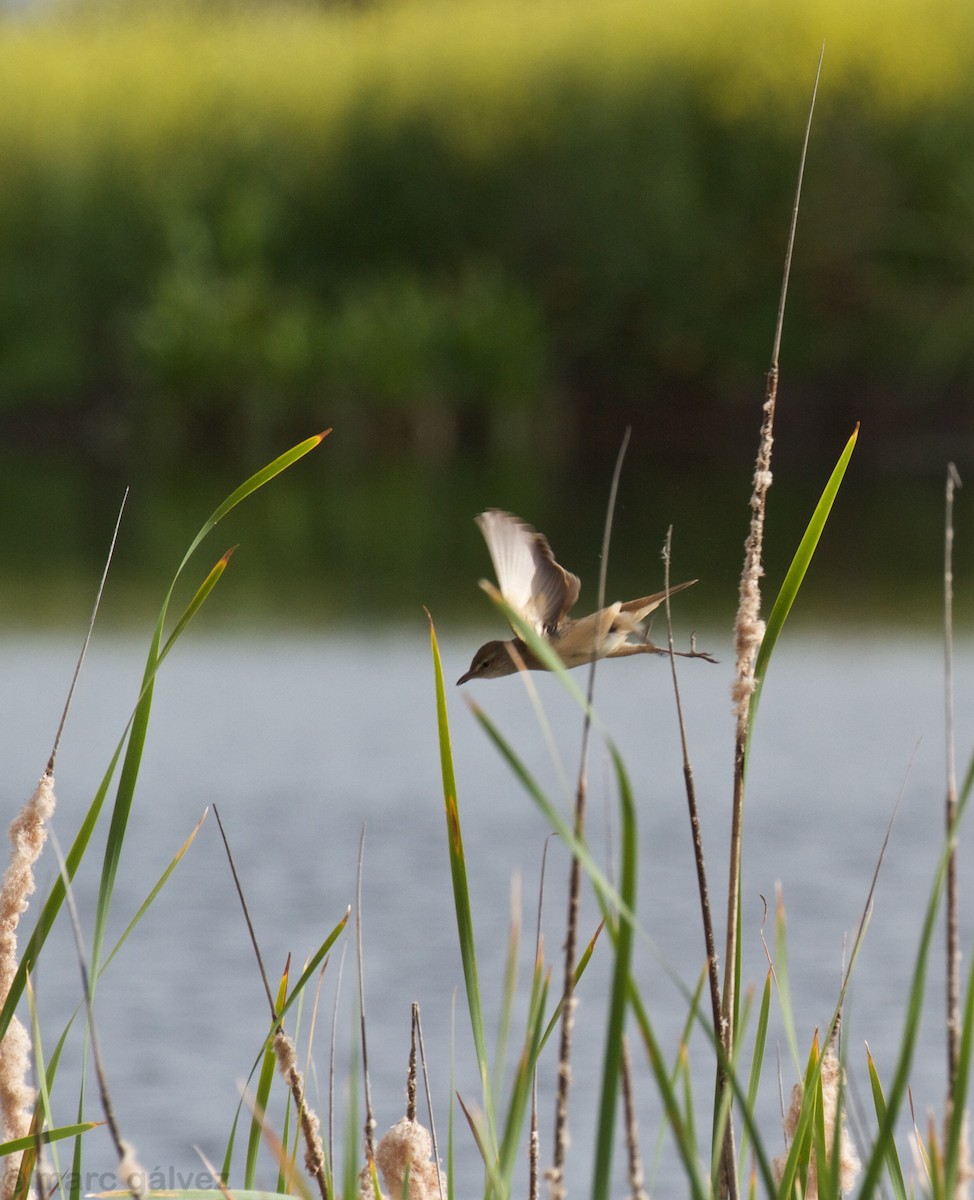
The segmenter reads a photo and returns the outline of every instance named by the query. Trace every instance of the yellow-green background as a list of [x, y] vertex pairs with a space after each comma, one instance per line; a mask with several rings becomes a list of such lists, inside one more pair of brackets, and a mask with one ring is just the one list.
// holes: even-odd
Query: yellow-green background
[[622, 492], [620, 581], [639, 589], [667, 524], [674, 522], [685, 573], [732, 581], [745, 524], [748, 478], [806, 110], [820, 49], [826, 45], [784, 336], [771, 552], [783, 560], [855, 421], [864, 432], [827, 553], [822, 599], [857, 609], [858, 586], [880, 603], [936, 583], [943, 466], [970, 463], [974, 370], [974, 9], [958, 0], [794, 3], [472, 2], [353, 7], [136, 5], [21, 11], [0, 24], [0, 443], [3, 460], [3, 555], [9, 571], [6, 616], [55, 608], [102, 551], [123, 484], [135, 487], [118, 566], [121, 580], [159, 571], [223, 489], [308, 431], [336, 427], [313, 464], [279, 486], [252, 518], [254, 594], [306, 578], [309, 610], [336, 614], [431, 601], [460, 608], [485, 563], [469, 517], [487, 504], [512, 508], [548, 530], [561, 556], [582, 572], [596, 543], [611, 464], [625, 425], [635, 432]]

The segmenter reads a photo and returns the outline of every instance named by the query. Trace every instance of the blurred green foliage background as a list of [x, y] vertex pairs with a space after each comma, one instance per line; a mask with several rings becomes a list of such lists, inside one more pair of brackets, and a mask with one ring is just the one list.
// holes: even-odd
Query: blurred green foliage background
[[[0, 450], [4, 479], [4, 556], [11, 573], [58, 596], [104, 547], [123, 483], [136, 487], [119, 569], [133, 575], [165, 558], [228, 486], [310, 431], [335, 426], [312, 469], [281, 485], [262, 511], [264, 572], [333, 577], [314, 604], [368, 610], [437, 597], [447, 606], [486, 569], [470, 516], [488, 504], [514, 509], [547, 530], [563, 560], [596, 546], [611, 467], [624, 427], [634, 427], [619, 524], [656, 546], [672, 521], [691, 573], [732, 580], [746, 526], [748, 483], [802, 135], [819, 49], [826, 45], [785, 327], [778, 467], [784, 555], [856, 420], [864, 427], [849, 486], [854, 523], [834, 535], [834, 569], [864, 577], [883, 545], [895, 554], [898, 592], [937, 564], [943, 465], [970, 465], [974, 399], [974, 9], [967, 0], [685, 1], [664, 6], [640, 0], [410, 0], [373, 6], [98, 4], [8, 14], [0, 26]], [[647, 591], [645, 555], [632, 567]]]

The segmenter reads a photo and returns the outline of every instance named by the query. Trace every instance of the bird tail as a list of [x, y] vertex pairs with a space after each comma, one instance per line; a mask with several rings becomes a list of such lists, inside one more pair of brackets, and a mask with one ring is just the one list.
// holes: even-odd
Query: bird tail
[[629, 615], [635, 623], [641, 621], [652, 612], [670, 596], [695, 584], [698, 580], [690, 580], [648, 596], [622, 603], [620, 611]]

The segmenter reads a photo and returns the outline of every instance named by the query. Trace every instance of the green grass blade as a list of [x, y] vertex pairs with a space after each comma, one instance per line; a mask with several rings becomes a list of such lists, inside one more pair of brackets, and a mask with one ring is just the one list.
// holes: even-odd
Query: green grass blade
[[[456, 1105], [451, 1102], [448, 1109], [447, 1148], [447, 1200], [456, 1200], [455, 1176], [456, 1164], [455, 1156], [456, 1140]], [[455, 1003], [451, 1003], [451, 1029], [450, 1048], [449, 1093], [450, 1097], [456, 1097], [456, 1074], [455, 1045], [456, 1037], [455, 1014]]]
[[[289, 1087], [287, 1091], [282, 1131], [280, 1139], [281, 1145], [280, 1149], [281, 1157], [278, 1167], [277, 1191], [284, 1192], [288, 1191], [287, 1180], [295, 1175], [300, 1134], [299, 1122], [295, 1122], [293, 1146], [287, 1146], [291, 1138], [291, 1121], [294, 1110], [293, 1096]], [[296, 1048], [300, 1033], [300, 1025], [303, 1008], [303, 997], [295, 1017], [295, 1023], [292, 1039]]]
[[199, 545], [219, 522], [240, 503], [318, 446], [333, 430], [328, 429], [323, 432], [306, 439], [281, 455], [250, 477], [217, 507], [203, 525], [191, 543], [182, 560], [176, 574], [177, 579]]
[[965, 1124], [968, 1117], [967, 1108], [967, 1099], [971, 1067], [971, 1059], [974, 1052], [974, 963], [972, 966], [968, 978], [958, 1057], [957, 1076], [954, 1082], [951, 1099], [951, 1119], [945, 1151], [946, 1194], [952, 1196], [956, 1194], [956, 1184], [960, 1163]]
[[208, 813], [204, 813], [184, 842], [173, 857], [110, 951], [100, 969], [100, 974], [104, 974], [105, 970], [144, 916], [194, 841]]
[[[700, 1001], [708, 978], [708, 970], [706, 964], [702, 969], [695, 989], [689, 1002], [688, 1012], [681, 1031], [673, 1064], [670, 1073], [671, 1086], [675, 1089], [680, 1079], [680, 1073], [688, 1066], [688, 1049], [694, 1026], [698, 1018]], [[666, 1131], [665, 1124], [661, 1124], [657, 1136], [654, 1154], [652, 1178], [655, 1178], [662, 1160], [663, 1146]], [[691, 1130], [694, 1145], [698, 1144], [695, 1138], [695, 1131]]]
[[[595, 1200], [608, 1200], [611, 1186], [611, 1169], [616, 1115], [620, 1088], [621, 1055], [631, 978], [631, 968], [635, 930], [632, 922], [620, 913], [614, 941], [615, 954], [607, 1020], [601, 1092], [598, 1114], [592, 1194]], [[619, 792], [620, 818], [620, 894], [626, 913], [634, 913], [638, 868], [638, 842], [635, 806], [628, 777], [620, 757], [613, 747], [612, 754]]]
[[[754, 1113], [763, 1065], [770, 1014], [772, 991], [772, 972], [769, 968], [764, 985], [753, 1047], [746, 1099], [747, 1110]], [[739, 1165], [745, 1162], [748, 1143], [748, 1131], [746, 1126], [742, 1132], [739, 1154]]]
[[[595, 861], [585, 842], [578, 838], [571, 824], [548, 798], [507, 741], [480, 707], [471, 703], [472, 712], [524, 788], [573, 855], [578, 858], [596, 890], [607, 906], [615, 908], [635, 925], [635, 918], [618, 892]], [[610, 742], [609, 749], [614, 752]]]
[[[820, 1197], [832, 1197], [835, 1193], [835, 1184], [833, 1166], [837, 1168], [837, 1157], [831, 1154], [832, 1146], [826, 1131], [824, 1104], [824, 1090], [821, 1071], [818, 1071], [815, 1087], [815, 1110], [813, 1126], [814, 1130], [812, 1139], [817, 1188]], [[835, 1128], [836, 1137], [840, 1132], [841, 1108], [837, 1108]]]
[[[204, 523], [185, 554], [170, 584], [156, 622], [144, 671], [140, 694], [131, 720], [104, 851], [90, 955], [89, 975], [93, 983], [97, 979], [114, 887], [141, 764], [151, 709], [155, 677], [161, 663], [175, 642], [172, 636], [160, 652], [169, 604], [182, 572], [202, 540], [222, 518], [242, 501], [321, 442], [324, 434], [304, 441], [252, 476], [224, 501]], [[224, 556], [197, 591], [177, 623], [176, 629], [181, 634], [225, 570], [228, 555]], [[84, 1100], [85, 1076], [83, 1066], [79, 1097], [79, 1118]]]
[[482, 1095], [490, 1144], [487, 1152], [496, 1159], [497, 1147], [490, 1079], [490, 1070], [477, 965], [472, 914], [460, 822], [458, 801], [441, 660], [433, 622], [430, 616], [430, 632], [435, 681], [436, 707], [443, 793], [447, 828], [448, 848], [462, 966], [475, 1051], [480, 1074]]
[[[595, 933], [589, 941], [578, 960], [573, 973], [572, 993], [573, 995], [591, 959], [597, 940], [604, 927], [604, 922], [601, 922]], [[540, 1049], [544, 1047], [551, 1035], [557, 1027], [560, 1020], [564, 1002], [563, 996], [555, 1007], [542, 1036]]]
[[690, 1145], [699, 1146], [696, 1128], [692, 1081], [692, 1074], [686, 1044], [681, 1047], [679, 1059], [679, 1073], [677, 1077], [682, 1084], [683, 1094], [683, 1103], [684, 1125]]
[[[100, 1126], [103, 1122], [90, 1121], [41, 1131], [40, 1138], [42, 1144], [48, 1144], [75, 1137]], [[13, 1154], [31, 1150], [35, 1144], [35, 1139], [32, 1134], [23, 1137], [0, 1143], [0, 1158]]]
[[[939, 862], [925, 911], [917, 957], [912, 975], [898, 1059], [886, 1104], [886, 1112], [879, 1125], [872, 1154], [867, 1162], [860, 1184], [860, 1195], [867, 1196], [875, 1189], [892, 1141], [895, 1122], [906, 1091], [922, 1011], [927, 968], [930, 952], [935, 940], [937, 918], [945, 882], [949, 849], [949, 844], [945, 844]], [[969, 789], [965, 789], [958, 802], [956, 821], [958, 826], [971, 794]]]
[[482, 1122], [478, 1121], [476, 1115], [464, 1102], [460, 1094], [455, 1094], [457, 1102], [463, 1114], [475, 1144], [481, 1156], [485, 1172], [485, 1196], [508, 1199], [505, 1182], [500, 1173], [496, 1153], [491, 1152], [488, 1141], [489, 1134]]
[[[725, 1077], [729, 1083], [752, 1148], [757, 1173], [763, 1182], [766, 1194], [770, 1197], [788, 1195], [783, 1189], [779, 1191], [765, 1148], [761, 1131], [755, 1123], [753, 1110], [747, 1107], [745, 1093], [738, 1076], [735, 1060], [728, 1064], [721, 1045], [715, 1038], [712, 1022], [701, 1013], [697, 1020], [712, 1046], [720, 1064], [724, 1065]], [[730, 1110], [730, 1101], [728, 1097], [718, 1111], [718, 1120], [715, 1124], [714, 1146], [715, 1162], [719, 1161], [720, 1147], [723, 1137], [725, 1124]]]
[[182, 613], [160, 654], [157, 666], [164, 660], [221, 578], [236, 547], [232, 547], [226, 551], [210, 571]]
[[11, 1018], [23, 994], [28, 972], [32, 971], [64, 900], [65, 892], [65, 878], [72, 880], [83, 858], [97, 822], [124, 744], [123, 736], [89, 807], [65, 860], [64, 874], [59, 873], [53, 883], [30, 936], [25, 945], [13, 980], [0, 1012], [0, 1039], [5, 1034]]
[[814, 1125], [817, 1108], [817, 1084], [821, 1071], [821, 1056], [816, 1032], [810, 1051], [802, 1084], [802, 1099], [799, 1117], [792, 1135], [792, 1140], [782, 1173], [780, 1195], [791, 1196], [797, 1180], [800, 1185], [800, 1194], [804, 1194], [812, 1152]]
[[[245, 1188], [253, 1188], [256, 1176], [257, 1159], [263, 1135], [263, 1126], [268, 1107], [271, 1086], [275, 1075], [276, 1061], [273, 1045], [273, 1037], [269, 1037], [265, 1044], [257, 1088], [255, 1093], [245, 1168]], [[282, 976], [275, 1002], [275, 1009], [279, 1012], [283, 1006], [287, 992], [288, 972], [286, 968]]]
[[756, 716], [764, 677], [775, 645], [796, 598], [842, 482], [857, 441], [859, 429], [858, 424], [846, 445], [830, 477], [813, 513], [773, 605], [755, 664], [756, 686], [750, 701], [750, 724], [752, 728]]
[[794, 1019], [794, 1011], [791, 998], [786, 913], [783, 897], [779, 888], [775, 900], [775, 946], [774, 979], [778, 993], [780, 1010], [787, 1040], [796, 1071], [799, 1071], [800, 1056]]
[[498, 1094], [503, 1081], [506, 1064], [508, 1039], [509, 1039], [518, 977], [518, 969], [521, 935], [521, 908], [519, 888], [515, 898], [512, 894], [512, 909], [508, 936], [506, 957], [501, 992], [501, 1002], [495, 1046], [495, 1057], [493, 1069], [493, 1091]]
[[359, 1132], [359, 1091], [358, 1064], [357, 1055], [351, 1057], [350, 1078], [348, 1088], [348, 1104], [345, 1112], [346, 1120], [344, 1143], [343, 1174], [343, 1197], [360, 1197], [358, 1170], [360, 1159]]
[[225, 571], [231, 552], [227, 552], [211, 570], [178, 619], [175, 628], [164, 648], [160, 650], [162, 634], [169, 603], [178, 575], [174, 578], [156, 623], [144, 672], [141, 691], [132, 719], [109, 828], [99, 890], [91, 954], [92, 975], [97, 976], [108, 914], [141, 764], [151, 711], [155, 677], [164, 660]]
[[[42, 1036], [34, 991], [28, 975], [26, 989], [31, 1028], [32, 1052], [37, 1085], [37, 1095], [29, 1133], [22, 1141], [22, 1154], [15, 1183], [8, 1178], [3, 1192], [14, 1200], [30, 1196], [33, 1177], [37, 1163], [36, 1147], [37, 1141], [36, 1132], [41, 1131], [41, 1141], [56, 1142], [58, 1138], [44, 1138], [44, 1131], [54, 1125], [50, 1100], [50, 1078], [45, 1069]], [[80, 1123], [69, 1128], [71, 1132], [61, 1133], [59, 1137], [78, 1137], [89, 1128], [93, 1128], [95, 1123]], [[55, 1177], [61, 1176], [56, 1147], [51, 1145], [51, 1165]], [[0, 1147], [0, 1165], [4, 1162], [6, 1154], [12, 1152]]]
[[[170, 862], [134, 916], [118, 939], [102, 965], [99, 974], [104, 974], [110, 963], [146, 912], [192, 843], [205, 818], [205, 813], [191, 833]], [[46, 1067], [46, 1077], [48, 1086], [53, 1084], [61, 1053], [72, 1024], [84, 1006], [81, 1002], [68, 1020], [62, 1032]], [[38, 1056], [38, 1068], [39, 1074], [45, 1070], [42, 1062]], [[27, 981], [27, 989], [29, 993], [29, 975]]]
[[511, 1087], [499, 1156], [499, 1169], [504, 1182], [504, 1195], [512, 1194], [514, 1170], [516, 1166], [525, 1120], [528, 1113], [541, 1042], [544, 1017], [550, 983], [550, 973], [546, 974], [540, 957], [535, 965], [524, 1040]]
[[[351, 911], [347, 909], [344, 915], [321, 944], [310, 959], [295, 983], [290, 993], [278, 1013], [278, 1019], [282, 1020], [296, 1000], [301, 996], [308, 983], [315, 975], [319, 966], [347, 925]], [[273, 1026], [269, 1035], [273, 1034]]]
[[126, 752], [123, 762], [104, 855], [91, 950], [91, 975], [97, 976], [107, 919], [142, 756], [151, 708], [155, 676], [161, 663], [226, 569], [229, 551], [210, 572], [177, 621], [174, 632], [161, 652], [163, 631], [171, 599], [183, 571], [197, 548], [213, 528], [237, 505], [317, 446], [327, 436], [327, 431], [300, 443], [251, 476], [214, 510], [193, 539], [173, 577], [158, 616], [143, 676], [142, 687], [133, 717]]
[[[346, 926], [351, 912], [347, 908], [344, 915], [308, 962], [277, 1015], [277, 1021], [272, 1021], [260, 1051], [256, 1056], [247, 1078], [248, 1085], [262, 1064], [264, 1053], [264, 1049], [273, 1037], [279, 1022], [283, 1020], [292, 1005], [301, 995], [322, 961]], [[238, 1104], [232, 1123], [224, 1156], [221, 1178], [229, 1181], [231, 1171], [236, 1131], [246, 1100], [242, 1097]]]
[[[908, 1194], [894, 1139], [889, 1137], [883, 1149], [883, 1154], [888, 1176], [895, 1200], [908, 1200]], [[878, 1123], [881, 1128], [887, 1124], [887, 1104], [874, 1059], [867, 1045], [867, 1065], [874, 1106]]]
[[673, 1137], [690, 1186], [690, 1194], [694, 1200], [709, 1200], [711, 1192], [702, 1175], [696, 1147], [692, 1140], [691, 1131], [686, 1128], [674, 1084], [670, 1079], [663, 1056], [641, 997], [634, 985], [630, 982], [630, 1002], [664, 1109], [668, 1127]]

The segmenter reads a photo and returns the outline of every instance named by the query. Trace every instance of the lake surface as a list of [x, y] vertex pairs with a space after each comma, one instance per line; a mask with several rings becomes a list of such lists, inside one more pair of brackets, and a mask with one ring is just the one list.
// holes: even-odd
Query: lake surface
[[[296, 631], [259, 639], [191, 633], [160, 672], [146, 753], [119, 875], [111, 931], [117, 936], [207, 807], [219, 806], [272, 984], [292, 953], [292, 978], [354, 900], [359, 839], [365, 830], [362, 922], [371, 1092], [380, 1133], [402, 1116], [412, 1000], [420, 1004], [442, 1155], [452, 1086], [476, 1106], [479, 1094], [465, 1008], [446, 845], [428, 637], [420, 621], [391, 633]], [[760, 989], [767, 967], [761, 936], [764, 907], [780, 881], [788, 914], [791, 988], [802, 1057], [816, 1028], [825, 1029], [894, 805], [903, 796], [876, 891], [874, 914], [845, 1008], [844, 1033], [853, 1083], [869, 1112], [864, 1042], [868, 1042], [887, 1087], [892, 1077], [923, 912], [942, 842], [944, 770], [942, 648], [935, 638], [797, 629], [775, 652], [753, 741], [746, 811], [743, 890], [744, 980]], [[176, 873], [98, 984], [99, 1033], [118, 1120], [146, 1168], [190, 1176], [203, 1171], [194, 1145], [219, 1164], [235, 1109], [268, 1022], [268, 1009], [212, 813]], [[672, 1061], [687, 1006], [669, 973], [693, 987], [704, 958], [668, 663], [652, 658], [607, 664], [598, 673], [595, 702], [627, 761], [639, 809], [641, 858], [637, 971], [659, 1038]], [[451, 689], [481, 639], [477, 632], [441, 634], [459, 794], [488, 1027], [496, 1027], [513, 876], [520, 876], [525, 908], [519, 1000], [528, 988], [540, 868], [548, 828], [463, 703], [467, 694], [482, 704], [554, 796], [565, 796], [528, 699], [517, 678]], [[56, 832], [69, 845], [136, 699], [147, 640], [95, 635], [58, 758]], [[77, 638], [25, 635], [0, 639], [4, 711], [1, 726], [7, 820], [43, 770], [72, 670]], [[712, 891], [720, 925], [726, 884], [732, 753], [729, 637], [702, 638], [722, 663], [681, 663], [680, 675]], [[607, 981], [599, 953], [580, 987], [569, 1187], [574, 1196], [589, 1190]], [[64, 920], [42, 955], [36, 982], [48, 1052], [82, 995]], [[911, 1076], [917, 1114], [943, 1110], [942, 953], [931, 964], [925, 1020]], [[633, 1046], [643, 1151], [654, 1195], [682, 1195], [686, 1187], [670, 1138], [663, 1136], [657, 1168], [659, 1106], [643, 1052]], [[338, 1002], [336, 1143], [344, 1144], [347, 1066], [356, 1044], [354, 942], [349, 943]], [[781, 1147], [777, 1073], [789, 1090], [796, 1073], [777, 1019], [769, 1042], [760, 1109], [770, 1152]], [[555, 680], [535, 677], [568, 779], [577, 770], [581, 716]], [[322, 988], [308, 1093], [327, 1124], [328, 1040], [339, 972], [337, 947]], [[603, 860], [617, 826], [611, 768], [597, 740], [591, 760], [589, 830]], [[567, 864], [563, 846], [549, 844], [543, 919], [545, 952], [558, 980]], [[957, 648], [958, 770], [965, 769], [974, 712], [974, 639]], [[53, 1098], [58, 1121], [74, 1120], [81, 1040], [70, 1037]], [[475, 1149], [457, 1114], [457, 1194], [471, 1197], [483, 1189]], [[707, 1123], [711, 1057], [699, 1030], [691, 1044], [700, 1129]], [[101, 851], [80, 872], [76, 892], [89, 937]], [[86, 1136], [86, 1169], [111, 1173], [116, 1165], [105, 1130]], [[551, 1043], [539, 1078], [543, 1140], [550, 1129], [555, 1049]], [[969, 903], [961, 925], [965, 970], [974, 929]], [[53, 859], [46, 853], [39, 867], [39, 892], [51, 886]], [[597, 910], [587, 898], [582, 932], [595, 930]], [[962, 872], [972, 867], [970, 840], [961, 837]], [[266, 1162], [259, 1182], [273, 1186], [275, 1169]], [[101, 1116], [93, 1087], [84, 1113]], [[309, 1016], [305, 1009], [299, 1039], [304, 1054]]]

